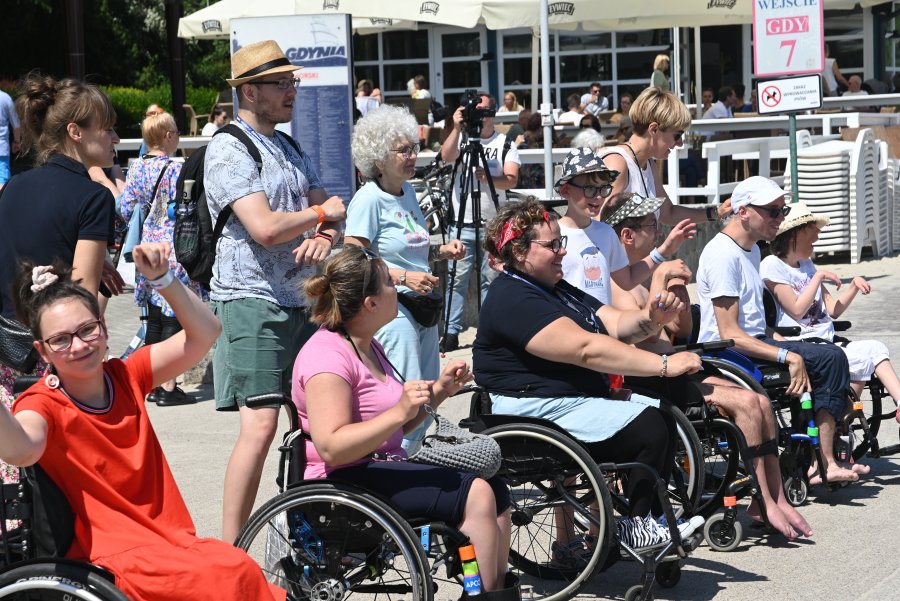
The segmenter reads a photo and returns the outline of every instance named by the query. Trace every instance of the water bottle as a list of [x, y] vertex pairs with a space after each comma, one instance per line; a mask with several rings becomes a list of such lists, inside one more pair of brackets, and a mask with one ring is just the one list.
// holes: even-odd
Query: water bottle
[[459, 548], [463, 578], [464, 592], [471, 596], [482, 594], [482, 583], [473, 545], [467, 545]]
[[814, 421], [813, 406], [812, 395], [808, 392], [803, 392], [800, 398], [801, 409], [802, 413], [807, 420], [807, 434], [814, 444], [818, 444], [818, 440], [819, 430]]

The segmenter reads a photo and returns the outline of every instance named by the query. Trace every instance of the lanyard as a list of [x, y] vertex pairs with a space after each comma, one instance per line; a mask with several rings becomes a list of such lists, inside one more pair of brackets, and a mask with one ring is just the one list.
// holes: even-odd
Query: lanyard
[[595, 333], [602, 333], [603, 329], [594, 311], [589, 307], [566, 291], [558, 288], [553, 288], [556, 294], [552, 294], [545, 289], [526, 279], [514, 273], [504, 270], [503, 273], [508, 276], [523, 282], [531, 286], [551, 298], [561, 302], [581, 316], [591, 327]]
[[627, 142], [623, 143], [630, 150], [638, 169], [646, 198], [650, 198], [651, 196], [649, 192], [647, 184], [640, 163], [632, 146]]

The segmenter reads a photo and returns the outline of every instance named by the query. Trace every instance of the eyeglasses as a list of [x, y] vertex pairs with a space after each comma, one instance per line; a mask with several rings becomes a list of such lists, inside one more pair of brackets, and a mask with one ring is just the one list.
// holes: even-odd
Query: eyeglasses
[[301, 81], [299, 78], [285, 78], [277, 80], [261, 80], [250, 82], [255, 85], [274, 85], [279, 91], [285, 91], [291, 88], [296, 88], [300, 87]]
[[611, 194], [612, 188], [612, 184], [604, 184], [600, 186], [590, 185], [581, 186], [569, 180], [568, 184], [578, 189], [581, 189], [586, 197], [591, 198], [596, 198], [598, 195], [602, 198], [606, 198]]
[[567, 244], [567, 236], [564, 235], [552, 240], [533, 240], [531, 241], [551, 250], [554, 254], [558, 254], [562, 248], [566, 248]]
[[64, 351], [70, 348], [75, 336], [85, 342], [91, 342], [99, 338], [104, 333], [104, 328], [100, 320], [85, 324], [75, 331], [70, 333], [60, 333], [43, 340], [44, 343], [47, 344], [51, 351], [58, 352]]
[[675, 143], [680, 142], [684, 134], [684, 132], [682, 131], [678, 131], [673, 133], [673, 139]]
[[392, 149], [392, 152], [394, 152], [406, 159], [409, 159], [417, 155], [420, 151], [421, 147], [418, 143], [410, 146], [406, 146], [398, 149]]
[[657, 220], [655, 220], [651, 223], [637, 224], [631, 227], [631, 229], [635, 229], [650, 228], [658, 230], [659, 228], [659, 224]]
[[787, 216], [790, 211], [790, 207], [786, 205], [781, 207], [772, 207], [768, 208], [751, 205], [754, 208], [762, 212], [772, 219], [775, 219], [780, 216]]

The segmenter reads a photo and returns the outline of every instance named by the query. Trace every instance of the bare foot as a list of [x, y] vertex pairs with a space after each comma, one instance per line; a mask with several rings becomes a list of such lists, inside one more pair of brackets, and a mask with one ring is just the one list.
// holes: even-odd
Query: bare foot
[[788, 503], [786, 498], [780, 498], [778, 506], [781, 510], [793, 528], [801, 535], [807, 537], [811, 537], [813, 533], [811, 527], [808, 523], [796, 509]]
[[[769, 500], [766, 504], [766, 517], [769, 525], [791, 540], [797, 537], [797, 533], [793, 528], [787, 517], [773, 500]], [[748, 516], [756, 522], [763, 523], [761, 512], [755, 498], [748, 507], [746, 511]]]
[[[846, 482], [853, 482], [858, 481], [859, 477], [854, 471], [836, 465], [832, 465], [827, 468], [826, 478], [829, 483]], [[817, 469], [810, 473], [809, 483], [812, 487], [823, 483]]]
[[853, 472], [859, 475], [866, 475], [870, 473], [871, 467], [867, 465], [859, 463], [852, 463], [850, 468]]

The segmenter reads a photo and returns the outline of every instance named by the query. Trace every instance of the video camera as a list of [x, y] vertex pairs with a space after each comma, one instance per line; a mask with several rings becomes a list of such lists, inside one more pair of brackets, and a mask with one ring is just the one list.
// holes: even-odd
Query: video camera
[[492, 108], [478, 108], [477, 104], [481, 103], [482, 97], [480, 93], [473, 89], [467, 89], [462, 96], [460, 104], [463, 108], [463, 117], [464, 131], [471, 137], [480, 138], [483, 122], [484, 117], [494, 117], [496, 114], [496, 110]]

